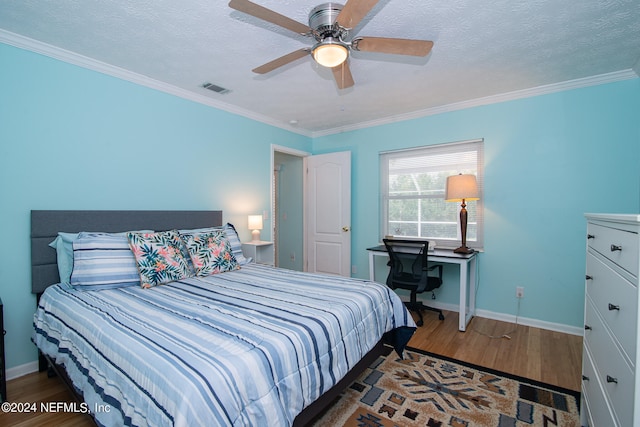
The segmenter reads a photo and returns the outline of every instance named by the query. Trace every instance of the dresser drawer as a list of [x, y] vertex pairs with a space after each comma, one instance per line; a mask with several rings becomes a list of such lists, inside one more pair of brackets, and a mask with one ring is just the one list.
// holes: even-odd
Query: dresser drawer
[[613, 409], [615, 415], [621, 426], [633, 426], [633, 417], [635, 376], [634, 371], [626, 362], [622, 354], [619, 350], [609, 332], [605, 329], [603, 321], [597, 313], [591, 300], [587, 296], [585, 307], [585, 323], [592, 328], [585, 331], [584, 344], [593, 361], [593, 369], [598, 380], [604, 390]]
[[637, 322], [638, 309], [637, 305], [638, 297], [638, 289], [592, 253], [588, 253], [586, 263], [586, 275], [591, 278], [586, 279], [586, 295], [590, 297], [598, 311], [630, 359], [634, 362], [636, 356]]
[[632, 232], [603, 226], [595, 224], [588, 224], [588, 246], [594, 249], [606, 257], [632, 274], [637, 277], [639, 265], [640, 241], [637, 234]]
[[583, 369], [582, 392], [582, 397], [586, 407], [581, 409], [581, 411], [586, 411], [588, 421], [590, 427], [605, 426], [617, 426], [611, 409], [605, 396], [603, 388], [598, 379], [589, 351], [585, 348], [583, 352]]

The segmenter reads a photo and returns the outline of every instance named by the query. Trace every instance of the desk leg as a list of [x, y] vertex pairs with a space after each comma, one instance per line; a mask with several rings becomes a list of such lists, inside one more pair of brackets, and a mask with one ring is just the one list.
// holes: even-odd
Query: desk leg
[[375, 281], [375, 268], [374, 255], [373, 251], [369, 251], [369, 277], [371, 281]]
[[471, 318], [475, 316], [476, 302], [476, 269], [477, 255], [473, 256], [468, 264], [470, 270], [469, 277], [469, 311], [467, 315], [465, 321], [467, 325], [471, 319]]
[[[476, 294], [475, 296], [476, 270], [476, 262], [477, 256], [473, 256], [466, 262], [460, 264], [460, 292], [459, 331], [466, 331], [466, 326], [475, 314]], [[467, 305], [467, 294], [468, 296], [468, 308]]]
[[460, 270], [460, 279], [459, 314], [459, 331], [466, 331], [466, 322], [467, 288], [468, 280], [467, 271], [468, 265], [466, 262], [462, 262], [459, 264]]

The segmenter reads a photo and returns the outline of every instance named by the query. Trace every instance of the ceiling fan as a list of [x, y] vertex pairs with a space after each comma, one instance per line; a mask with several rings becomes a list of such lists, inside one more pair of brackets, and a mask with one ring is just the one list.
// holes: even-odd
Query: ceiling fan
[[300, 34], [315, 38], [316, 44], [310, 48], [302, 48], [271, 61], [252, 70], [254, 73], [264, 74], [310, 54], [318, 64], [331, 69], [338, 88], [343, 89], [353, 86], [354, 82], [347, 60], [351, 50], [415, 56], [427, 56], [433, 47], [433, 41], [379, 37], [362, 37], [350, 38], [350, 33], [380, 0], [348, 0], [344, 6], [337, 3], [325, 3], [313, 8], [309, 14], [309, 25], [303, 24], [248, 0], [230, 0], [229, 7]]

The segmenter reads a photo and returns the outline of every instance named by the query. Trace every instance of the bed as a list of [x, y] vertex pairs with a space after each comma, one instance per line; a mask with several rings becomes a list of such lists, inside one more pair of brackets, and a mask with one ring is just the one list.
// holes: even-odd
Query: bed
[[[60, 374], [82, 401], [98, 425], [236, 425], [305, 425], [314, 419], [381, 352], [383, 342], [391, 343], [400, 354], [415, 329], [415, 323], [398, 297], [385, 286], [368, 281], [303, 273], [255, 264], [243, 259], [238, 267], [222, 273], [185, 278], [146, 289], [138, 285], [95, 290], [78, 290], [61, 280], [60, 253], [49, 246], [59, 232], [74, 233], [83, 231], [114, 233], [135, 230], [158, 231], [221, 228], [231, 237], [233, 227], [222, 223], [222, 211], [31, 211], [32, 292], [38, 294], [38, 305], [34, 318], [33, 340], [48, 364]], [[229, 251], [239, 246], [228, 238]]]

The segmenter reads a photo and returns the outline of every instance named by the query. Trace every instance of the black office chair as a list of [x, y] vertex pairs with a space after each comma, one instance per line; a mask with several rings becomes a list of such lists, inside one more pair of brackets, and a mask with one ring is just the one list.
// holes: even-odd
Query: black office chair
[[[419, 314], [418, 327], [423, 325], [422, 310], [430, 310], [439, 313], [439, 320], [445, 320], [442, 310], [427, 306], [417, 299], [417, 294], [434, 290], [442, 285], [442, 265], [428, 266], [428, 241], [393, 239], [383, 239], [390, 258], [389, 264], [390, 270], [386, 283], [392, 289], [405, 289], [411, 291], [409, 302], [405, 302], [406, 308]], [[437, 269], [437, 276], [427, 274]], [[436, 294], [432, 293], [432, 299]]]

